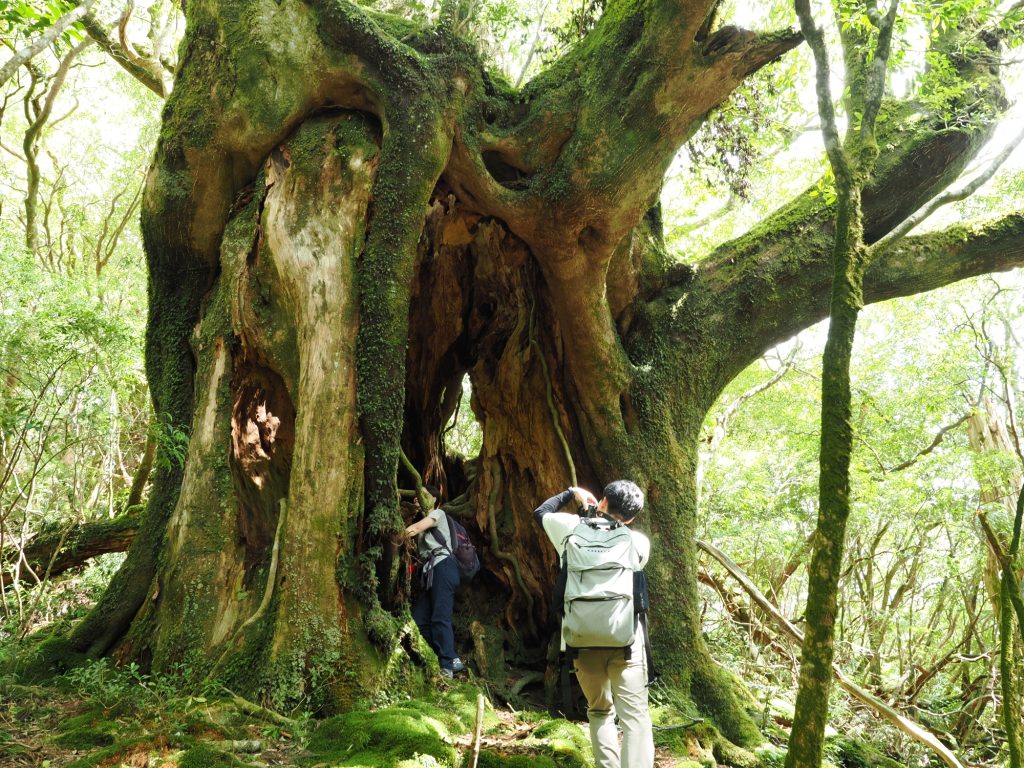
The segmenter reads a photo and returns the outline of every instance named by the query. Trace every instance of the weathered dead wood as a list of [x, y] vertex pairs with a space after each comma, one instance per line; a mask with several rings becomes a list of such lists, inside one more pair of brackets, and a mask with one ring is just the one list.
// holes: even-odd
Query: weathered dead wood
[[[833, 674], [838, 684], [853, 697], [890, 723], [907, 736], [930, 749], [950, 768], [963, 768], [962, 764], [949, 748], [940, 742], [936, 736], [849, 680], [837, 666], [833, 663]], [[803, 643], [803, 633], [792, 624], [760, 591], [731, 559], [712, 544], [698, 540], [697, 546], [718, 561], [737, 581], [758, 605], [776, 624], [783, 632], [799, 643]]]

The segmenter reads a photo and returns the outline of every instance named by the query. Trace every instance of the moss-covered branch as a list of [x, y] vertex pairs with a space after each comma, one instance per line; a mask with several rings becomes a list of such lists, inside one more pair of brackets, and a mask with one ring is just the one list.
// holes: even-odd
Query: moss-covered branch
[[1, 556], [5, 569], [0, 575], [0, 588], [6, 587], [12, 580], [7, 568], [13, 569], [18, 559], [22, 558], [39, 576], [46, 570], [53, 577], [85, 563], [88, 559], [102, 554], [126, 551], [134, 539], [139, 526], [139, 515], [132, 514], [109, 519], [87, 522], [68, 531], [64, 530], [43, 531], [26, 544], [23, 552], [15, 548], [5, 548]]
[[[693, 311], [714, 304], [717, 312], [704, 323], [707, 336], [721, 341], [723, 365], [716, 374], [723, 385], [767, 349], [827, 316], [827, 292], [831, 270], [831, 226], [827, 209], [819, 198], [805, 194], [790, 203], [745, 237], [718, 250], [715, 260], [699, 273], [690, 290]], [[876, 253], [864, 280], [865, 301], [870, 303], [931, 290], [971, 276], [1010, 269], [1024, 262], [1020, 240], [1022, 214], [1012, 214], [994, 222], [955, 226], [943, 231], [907, 238]], [[865, 226], [870, 230], [880, 215], [890, 215], [865, 191]], [[892, 206], [914, 206], [905, 196], [890, 198]], [[949, 165], [941, 169], [928, 169], [936, 175], [950, 173]], [[968, 161], [966, 156], [950, 160], [958, 166]], [[929, 174], [917, 165], [918, 177]], [[969, 157], [976, 147], [962, 149]]]
[[[705, 262], [688, 288], [687, 311], [680, 313], [679, 331], [691, 337], [697, 331], [695, 350], [706, 349], [714, 340], [721, 365], [713, 374], [721, 387], [767, 348], [826, 316], [825, 298], [831, 269], [829, 254], [833, 243], [834, 209], [809, 189], [766, 219], [747, 234], [718, 248]], [[881, 151], [871, 180], [863, 189], [864, 241], [870, 246], [955, 181], [991, 135], [1005, 98], [996, 64], [960, 61], [958, 75], [961, 87], [980, 105], [963, 124], [950, 128], [942, 117], [910, 101], [883, 101], [876, 142]], [[960, 276], [934, 282], [932, 256], [904, 272], [902, 279], [922, 286], [893, 289], [892, 296], [912, 293], [986, 271], [980, 262], [962, 269]], [[998, 41], [979, 38], [975, 29], [964, 28], [957, 39], [942, 40], [939, 46], [975, 45], [998, 46]], [[878, 269], [868, 273], [865, 285], [868, 302], [887, 297], [873, 294]], [[877, 255], [877, 260], [891, 263], [891, 251]], [[923, 273], [920, 282], [912, 275], [916, 269]], [[934, 241], [913, 239], [932, 246]]]
[[[944, 230], [905, 239], [877, 256], [864, 276], [864, 303], [873, 303], [933, 290], [970, 277], [1013, 269], [1024, 265], [1024, 213], [1014, 213], [992, 222], [954, 226]], [[762, 301], [756, 312], [756, 325], [743, 330], [752, 345], [732, 363], [731, 372], [741, 369], [765, 350], [827, 316], [828, 257], [823, 252], [816, 259], [803, 262], [800, 276], [787, 275], [786, 279], [775, 281], [769, 273], [762, 274]]]
[[[525, 110], [496, 111], [493, 124], [483, 130], [470, 150], [491, 155], [486, 164], [464, 156], [463, 168], [476, 167], [477, 179], [464, 174], [459, 184], [475, 198], [509, 213], [513, 231], [532, 245], [549, 244], [553, 252], [567, 253], [585, 236], [587, 257], [605, 268], [613, 248], [637, 224], [657, 196], [668, 164], [711, 109], [722, 103], [746, 77], [798, 45], [802, 38], [793, 29], [763, 35], [729, 26], [711, 31], [714, 3], [683, 3], [670, 0], [611, 0], [593, 31], [562, 59], [523, 88]], [[543, 209], [544, 217], [528, 215]], [[490, 175], [480, 172], [485, 164]]]

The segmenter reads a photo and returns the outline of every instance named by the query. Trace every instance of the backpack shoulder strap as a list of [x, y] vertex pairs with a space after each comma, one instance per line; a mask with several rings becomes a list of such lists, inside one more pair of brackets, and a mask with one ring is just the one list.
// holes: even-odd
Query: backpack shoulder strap
[[644, 643], [643, 642], [647, 671], [647, 686], [651, 685], [658, 680], [660, 674], [656, 668], [654, 662], [651, 647], [650, 636], [647, 619], [647, 612], [645, 611], [639, 614], [639, 622], [643, 629]]
[[[427, 531], [440, 546], [442, 548], [449, 554], [453, 554], [452, 548], [446, 541], [444, 536], [438, 530], [436, 525], [428, 529]], [[452, 537], [452, 531], [450, 523], [448, 521], [447, 513], [442, 510], [449, 537]], [[438, 519], [437, 523], [439, 526], [440, 522]]]

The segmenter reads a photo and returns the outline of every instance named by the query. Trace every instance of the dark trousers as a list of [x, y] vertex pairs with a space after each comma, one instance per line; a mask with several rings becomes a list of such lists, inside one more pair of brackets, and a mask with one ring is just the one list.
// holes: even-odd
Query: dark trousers
[[437, 655], [442, 668], [451, 669], [456, 655], [452, 616], [455, 591], [460, 581], [460, 573], [453, 557], [449, 556], [433, 565], [432, 585], [429, 590], [421, 588], [414, 598], [411, 613], [420, 631]]

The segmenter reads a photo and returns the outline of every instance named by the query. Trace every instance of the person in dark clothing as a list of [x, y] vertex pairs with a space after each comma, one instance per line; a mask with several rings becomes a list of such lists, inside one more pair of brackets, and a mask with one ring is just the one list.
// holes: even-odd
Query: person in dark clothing
[[[421, 565], [417, 572], [418, 580], [411, 611], [413, 618], [421, 633], [437, 655], [442, 676], [449, 678], [466, 667], [456, 654], [452, 617], [455, 591], [461, 578], [457, 563], [451, 554], [453, 537], [446, 514], [437, 504], [439, 493], [434, 486], [423, 486], [433, 500], [434, 507], [418, 521], [406, 527], [407, 535], [416, 537], [417, 552]], [[443, 539], [443, 545], [437, 539], [432, 530]]]

